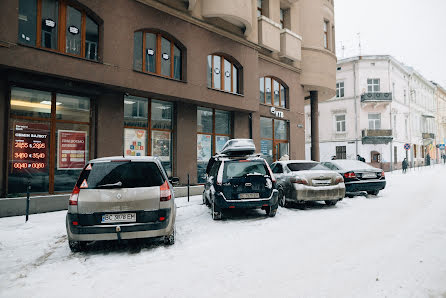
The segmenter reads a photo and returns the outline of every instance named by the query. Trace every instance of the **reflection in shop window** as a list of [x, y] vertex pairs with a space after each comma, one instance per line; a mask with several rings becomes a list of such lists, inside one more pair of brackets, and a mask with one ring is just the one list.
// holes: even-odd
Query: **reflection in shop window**
[[207, 86], [211, 88], [239, 94], [242, 92], [239, 87], [240, 76], [239, 78], [241, 66], [236, 62], [232, 59], [219, 55], [209, 55], [207, 58]]
[[278, 160], [285, 155], [289, 155], [289, 147], [288, 126], [288, 122], [284, 120], [273, 119], [264, 117], [260, 117], [260, 126], [261, 146], [260, 150], [262, 154], [269, 163], [273, 162]]
[[277, 107], [288, 108], [287, 97], [287, 89], [283, 83], [279, 82], [279, 80], [271, 77], [263, 77], [259, 79], [260, 85], [260, 103], [277, 106]]

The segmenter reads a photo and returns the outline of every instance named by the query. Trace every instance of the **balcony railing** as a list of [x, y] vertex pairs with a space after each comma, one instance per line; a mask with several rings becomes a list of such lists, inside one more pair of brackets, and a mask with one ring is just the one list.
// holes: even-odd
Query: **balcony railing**
[[362, 130], [362, 143], [365, 144], [387, 144], [393, 140], [393, 135], [392, 130], [387, 130], [379, 129], [375, 130], [365, 129], [366, 130]]
[[435, 134], [433, 133], [422, 133], [422, 139], [435, 139]]
[[361, 102], [391, 102], [392, 100], [392, 94], [391, 92], [387, 93], [379, 92], [376, 92], [372, 93], [365, 93], [361, 95]]

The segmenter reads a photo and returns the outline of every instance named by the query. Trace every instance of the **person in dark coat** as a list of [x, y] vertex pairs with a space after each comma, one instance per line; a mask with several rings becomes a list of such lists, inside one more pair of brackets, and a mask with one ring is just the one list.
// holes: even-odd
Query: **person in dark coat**
[[408, 167], [408, 163], [407, 158], [404, 158], [403, 162], [402, 163], [402, 169], [403, 173], [406, 173]]
[[430, 157], [429, 152], [426, 156], [426, 166], [429, 166], [430, 164]]

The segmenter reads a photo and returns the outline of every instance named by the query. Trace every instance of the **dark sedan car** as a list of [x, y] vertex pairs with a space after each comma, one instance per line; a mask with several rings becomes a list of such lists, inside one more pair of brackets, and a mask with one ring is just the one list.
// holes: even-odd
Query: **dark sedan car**
[[330, 169], [338, 172], [343, 176], [347, 194], [348, 196], [352, 193], [364, 191], [369, 194], [376, 195], [380, 192], [379, 191], [385, 188], [386, 184], [385, 175], [382, 169], [375, 168], [363, 162], [356, 160], [332, 160], [327, 162], [322, 162], [322, 164]]

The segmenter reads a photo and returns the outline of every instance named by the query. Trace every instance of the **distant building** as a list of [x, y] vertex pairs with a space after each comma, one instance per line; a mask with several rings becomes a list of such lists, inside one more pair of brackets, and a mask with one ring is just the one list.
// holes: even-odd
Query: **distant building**
[[[407, 157], [411, 166], [424, 165], [428, 153], [431, 160], [435, 160], [438, 154], [436, 135], [438, 124], [436, 124], [436, 102], [434, 97], [436, 86], [410, 67], [406, 66], [390, 56], [384, 55], [377, 56], [359, 56], [338, 61], [337, 70], [336, 97], [319, 105], [320, 129], [320, 142], [321, 160], [327, 160], [334, 156], [338, 158], [356, 159], [358, 154], [369, 163], [386, 170], [400, 168], [402, 160]], [[305, 108], [306, 118], [306, 157], [310, 159], [309, 150], [310, 131], [309, 124], [310, 109], [308, 103]], [[410, 149], [405, 151], [404, 144], [410, 144]]]

